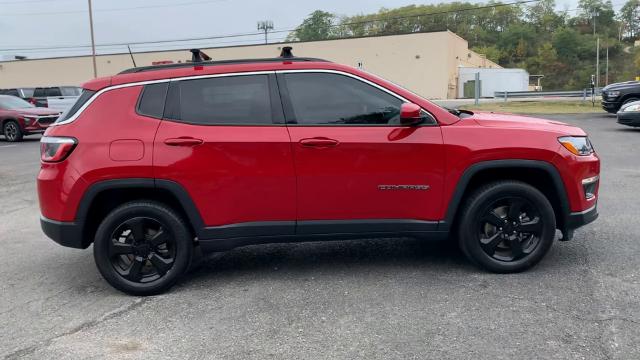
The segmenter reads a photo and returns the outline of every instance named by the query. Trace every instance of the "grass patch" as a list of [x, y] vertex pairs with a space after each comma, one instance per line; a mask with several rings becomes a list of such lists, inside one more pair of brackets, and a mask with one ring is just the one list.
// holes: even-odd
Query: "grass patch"
[[598, 101], [593, 107], [591, 101], [513, 101], [509, 102], [482, 103], [479, 105], [462, 105], [458, 108], [471, 110], [500, 112], [511, 113], [534, 114], [564, 114], [587, 113], [592, 113], [603, 112]]

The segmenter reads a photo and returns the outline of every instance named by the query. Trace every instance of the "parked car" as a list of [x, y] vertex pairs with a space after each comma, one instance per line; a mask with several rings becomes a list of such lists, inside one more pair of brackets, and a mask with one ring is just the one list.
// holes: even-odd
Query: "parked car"
[[617, 114], [617, 122], [621, 124], [636, 127], [640, 127], [640, 101], [636, 101], [625, 104], [621, 108]]
[[34, 91], [34, 88], [13, 88], [11, 89], [0, 89], [0, 95], [10, 95], [19, 97], [24, 100], [32, 99]]
[[39, 107], [46, 107], [63, 111], [71, 107], [76, 102], [82, 91], [82, 89], [78, 87], [68, 86], [63, 86], [59, 87], [39, 87], [35, 88], [32, 99], [29, 101]]
[[602, 89], [602, 108], [609, 113], [616, 113], [623, 105], [640, 100], [640, 81], [629, 81], [626, 82], [610, 84]]
[[41, 169], [37, 178], [43, 230], [51, 239], [67, 247], [86, 248], [92, 244], [97, 269], [112, 286], [129, 294], [148, 295], [167, 290], [185, 273], [195, 252], [220, 251], [246, 245], [279, 242], [401, 236], [455, 241], [472, 262], [492, 272], [505, 273], [523, 271], [538, 263], [549, 250], [559, 228], [565, 241], [572, 238], [573, 230], [596, 219], [600, 162], [584, 130], [560, 122], [519, 116], [444, 109], [392, 83], [358, 69], [318, 59], [289, 57], [284, 58], [175, 64], [130, 69], [112, 77], [89, 81], [75, 106], [48, 129], [41, 141]]
[[7, 95], [0, 95], [0, 128], [6, 140], [10, 142], [14, 142], [21, 141], [24, 136], [35, 134], [43, 133], [47, 127], [59, 118], [60, 112], [56, 110], [37, 108], [33, 105], [18, 97]]

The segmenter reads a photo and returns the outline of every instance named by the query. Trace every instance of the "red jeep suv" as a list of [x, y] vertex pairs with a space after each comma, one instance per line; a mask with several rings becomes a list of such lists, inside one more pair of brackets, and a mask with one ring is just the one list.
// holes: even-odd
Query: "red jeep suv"
[[145, 295], [160, 293], [174, 284], [190, 265], [194, 251], [221, 251], [244, 245], [278, 242], [400, 236], [434, 239], [454, 238], [471, 262], [490, 271], [504, 273], [523, 271], [539, 262], [549, 250], [559, 228], [563, 240], [571, 239], [574, 229], [596, 219], [600, 163], [584, 130], [563, 123], [518, 116], [444, 109], [382, 78], [354, 68], [314, 58], [283, 57], [271, 59], [212, 61], [133, 68], [111, 77], [89, 80], [75, 106], [48, 129], [41, 141], [41, 169], [37, 178], [43, 229], [47, 236], [64, 246], [83, 249], [92, 244], [98, 270], [113, 287], [130, 294]]

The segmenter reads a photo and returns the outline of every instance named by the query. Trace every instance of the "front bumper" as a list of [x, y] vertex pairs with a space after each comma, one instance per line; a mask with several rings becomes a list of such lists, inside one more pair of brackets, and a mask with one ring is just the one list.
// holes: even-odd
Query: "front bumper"
[[579, 212], [573, 212], [568, 215], [566, 225], [567, 229], [573, 230], [580, 227], [590, 223], [596, 220], [599, 215], [597, 209], [597, 203], [594, 206], [586, 210]]
[[60, 245], [73, 248], [84, 249], [89, 246], [90, 242], [83, 242], [82, 229], [82, 225], [74, 222], [62, 222], [49, 219], [41, 216], [40, 221], [42, 230], [47, 236]]
[[619, 124], [636, 127], [640, 127], [640, 112], [620, 112], [617, 117], [617, 121]]
[[614, 113], [618, 111], [621, 106], [621, 103], [617, 101], [607, 101], [603, 100], [601, 103], [602, 108], [606, 111], [612, 113]]

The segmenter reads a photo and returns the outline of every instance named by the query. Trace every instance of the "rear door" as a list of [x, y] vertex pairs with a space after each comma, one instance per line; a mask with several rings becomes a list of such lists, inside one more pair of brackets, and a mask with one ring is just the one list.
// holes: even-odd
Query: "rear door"
[[186, 190], [198, 209], [205, 225], [208, 238], [293, 234], [295, 225], [295, 181], [291, 147], [278, 94], [275, 76], [272, 72], [262, 73], [227, 75], [187, 80], [173, 81], [170, 85], [163, 120], [156, 135], [154, 153], [155, 178], [177, 182]]
[[302, 71], [291, 71], [278, 74], [294, 155], [297, 178], [298, 233], [309, 234], [332, 232], [356, 233], [361, 232], [428, 231], [436, 229], [441, 200], [444, 162], [441, 131], [435, 120], [425, 112], [425, 123], [419, 126], [400, 126], [399, 121], [400, 107], [404, 100], [375, 84], [345, 73]]

